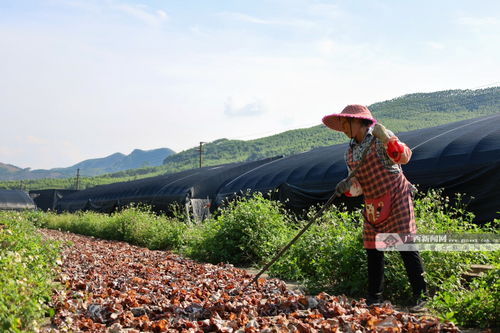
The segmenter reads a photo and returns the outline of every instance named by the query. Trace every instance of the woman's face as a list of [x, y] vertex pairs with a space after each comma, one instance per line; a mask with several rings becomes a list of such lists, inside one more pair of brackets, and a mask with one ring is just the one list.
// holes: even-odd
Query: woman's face
[[341, 120], [340, 118], [342, 130], [346, 136], [350, 138], [354, 138], [359, 131], [362, 125], [360, 120], [351, 118], [342, 117]]

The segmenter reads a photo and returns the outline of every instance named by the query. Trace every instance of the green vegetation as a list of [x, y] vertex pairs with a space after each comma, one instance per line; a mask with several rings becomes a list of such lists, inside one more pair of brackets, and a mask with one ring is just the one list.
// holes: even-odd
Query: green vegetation
[[197, 237], [192, 239], [187, 255], [202, 261], [206, 261], [214, 263], [223, 262], [229, 262], [240, 265], [262, 264], [265, 259], [273, 255], [290, 236], [290, 229], [287, 222], [287, 216], [279, 203], [264, 199], [262, 195], [256, 194], [250, 199], [239, 199], [230, 203], [226, 208], [222, 209], [214, 219], [198, 227], [196, 231]]
[[55, 275], [56, 262], [58, 258], [58, 248], [55, 243], [42, 240], [36, 231], [31, 213], [0, 212], [0, 332], [20, 332], [27, 329], [34, 330], [45, 316], [52, 313], [47, 304], [56, 286], [53, 282]]
[[[222, 261], [238, 265], [262, 266], [298, 232], [307, 222], [307, 218], [299, 218], [286, 212], [280, 204], [266, 199], [258, 193], [230, 204], [211, 219], [201, 224], [187, 224], [182, 216], [168, 217], [155, 215], [143, 207], [132, 207], [116, 213], [111, 216], [93, 213], [66, 214], [38, 213], [37, 223], [45, 227], [71, 231], [103, 238], [122, 240], [154, 249], [169, 249], [195, 259], [215, 263]], [[272, 276], [301, 281], [312, 292], [326, 291], [333, 294], [343, 294], [358, 298], [364, 296], [366, 285], [366, 262], [361, 235], [362, 229], [360, 212], [348, 212], [339, 206], [325, 212], [318, 220], [285, 254], [269, 271]], [[431, 305], [438, 315], [462, 325], [489, 327], [497, 325], [496, 318], [500, 318], [500, 310], [498, 306], [498, 271], [500, 267], [500, 252], [447, 252], [425, 251], [422, 255], [426, 268], [426, 278], [432, 298]], [[453, 204], [438, 191], [432, 191], [415, 199], [415, 212], [420, 233], [498, 233], [498, 220], [481, 228], [471, 223], [473, 216], [459, 204]], [[396, 304], [406, 304], [411, 294], [404, 267], [398, 253], [386, 252], [386, 298]], [[469, 283], [464, 276], [472, 264], [493, 264], [496, 270]], [[312, 216], [317, 208], [313, 208], [305, 215]]]
[[[301, 280], [313, 291], [327, 290], [333, 294], [346, 293], [351, 296], [364, 297], [366, 283], [365, 274], [355, 275], [352, 270], [366, 271], [365, 255], [362, 242], [362, 217], [359, 212], [350, 213], [340, 209], [327, 211], [322, 217], [320, 223], [316, 224], [295, 244], [291, 248], [280, 261], [271, 268], [271, 272], [280, 277]], [[458, 204], [451, 204], [447, 198], [442, 198], [440, 191], [431, 191], [427, 195], [417, 198], [415, 202], [415, 212], [419, 233], [464, 233], [499, 232], [489, 225], [481, 228], [472, 223], [473, 215], [467, 212]], [[421, 253], [426, 269], [426, 278], [430, 294], [438, 294], [450, 283], [458, 287], [464, 285], [461, 276], [469, 269], [471, 264], [500, 263], [500, 252], [448, 252], [426, 251]], [[404, 304], [411, 294], [404, 267], [398, 252], [386, 252], [386, 275], [385, 297], [393, 302]]]
[[178, 250], [184, 246], [186, 242], [184, 235], [189, 226], [177, 217], [168, 217], [155, 215], [147, 206], [131, 206], [126, 209], [118, 212], [110, 216], [109, 215], [92, 212], [81, 212], [73, 214], [67, 213], [59, 214], [38, 212], [38, 221], [44, 227], [63, 230], [104, 239], [123, 241], [136, 245], [151, 248], [149, 249]]
[[468, 285], [461, 282], [455, 284], [451, 278], [441, 287], [441, 291], [437, 293], [431, 303], [432, 307], [446, 319], [451, 321], [458, 322], [465, 326], [493, 327], [500, 328], [500, 305], [498, 301], [500, 298], [500, 266], [497, 261], [495, 269], [475, 279]]
[[[398, 132], [420, 129], [448, 123], [497, 113], [500, 108], [500, 87], [475, 90], [452, 90], [429, 93], [410, 94], [387, 101], [373, 104], [369, 106], [375, 117], [393, 131]], [[231, 162], [250, 161], [280, 155], [290, 155], [306, 151], [318, 147], [345, 142], [345, 136], [331, 130], [322, 125], [318, 125], [310, 128], [293, 130], [267, 137], [247, 141], [220, 139], [203, 145], [203, 166], [212, 166]], [[156, 167], [147, 167], [122, 171], [94, 177], [80, 177], [80, 190], [98, 185], [133, 180], [186, 170], [198, 167], [199, 159], [198, 146], [170, 156], [164, 160], [164, 165]], [[0, 182], [0, 188], [13, 189], [22, 188], [28, 190], [53, 188], [62, 189], [75, 189], [75, 178], [47, 179]], [[339, 112], [342, 110], [332, 110], [332, 112]]]
[[[354, 297], [364, 297], [366, 285], [366, 274], [362, 273], [366, 270], [366, 262], [362, 239], [362, 217], [360, 212], [349, 213], [341, 208], [328, 210], [322, 215], [317, 223], [312, 225], [308, 231], [290, 248], [278, 262], [271, 267], [270, 274], [286, 279], [302, 281], [308, 288], [312, 292], [326, 291], [333, 294], [344, 294]], [[302, 228], [306, 221], [297, 221], [297, 229]], [[316, 209], [311, 209], [307, 216], [312, 217]]]

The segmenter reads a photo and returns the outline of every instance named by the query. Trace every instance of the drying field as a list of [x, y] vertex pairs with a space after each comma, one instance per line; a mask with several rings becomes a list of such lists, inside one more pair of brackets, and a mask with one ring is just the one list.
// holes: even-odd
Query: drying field
[[394, 310], [391, 306], [367, 308], [364, 303], [322, 293], [313, 297], [304, 295], [296, 291], [287, 290], [285, 283], [277, 279], [259, 279], [258, 283], [243, 291], [240, 289], [254, 277], [247, 272], [229, 265], [202, 264], [165, 251], [154, 251], [130, 245], [123, 242], [109, 241], [52, 230], [42, 229], [43, 236], [64, 242], [58, 281], [66, 286], [65, 291], [53, 297], [52, 301], [55, 312], [51, 325], [44, 326], [43, 332], [71, 332], [80, 331], [103, 332], [334, 332], [363, 332], [367, 331], [394, 332], [458, 332], [457, 328], [451, 323], [441, 323], [434, 317], [419, 317]]

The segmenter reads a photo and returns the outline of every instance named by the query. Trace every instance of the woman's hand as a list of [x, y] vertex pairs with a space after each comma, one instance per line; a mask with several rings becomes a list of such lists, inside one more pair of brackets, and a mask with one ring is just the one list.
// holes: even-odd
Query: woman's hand
[[378, 123], [376, 124], [375, 124], [373, 129], [372, 134], [384, 144], [385, 144], [389, 141], [390, 137], [390, 136], [387, 130], [382, 124]]
[[344, 194], [344, 193], [349, 191], [351, 186], [351, 181], [346, 179], [343, 179], [337, 184], [335, 190], [339, 195]]
[[395, 136], [390, 134], [390, 132], [381, 124], [378, 123], [374, 126], [372, 134], [383, 143], [387, 154], [392, 161], [396, 164], [406, 164], [410, 160], [412, 153], [410, 149]]
[[386, 151], [388, 155], [395, 163], [399, 163], [400, 162], [404, 152], [405, 152], [405, 146], [399, 141], [397, 137], [391, 137], [387, 143], [386, 146]]

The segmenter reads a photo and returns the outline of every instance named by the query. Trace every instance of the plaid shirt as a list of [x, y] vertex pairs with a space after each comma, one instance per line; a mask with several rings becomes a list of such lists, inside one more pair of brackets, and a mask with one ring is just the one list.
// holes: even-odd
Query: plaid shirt
[[[401, 166], [393, 162], [387, 154], [384, 145], [380, 140], [376, 140], [376, 146], [377, 154], [380, 160], [384, 166], [389, 172], [393, 173], [397, 173], [402, 172]], [[372, 136], [373, 127], [369, 127], [367, 134], [362, 142], [358, 145], [352, 138], [350, 143], [350, 147], [352, 150], [353, 157], [353, 161], [359, 161], [364, 151], [369, 145], [371, 141]], [[349, 165], [348, 160], [348, 156], [349, 150], [347, 150], [344, 157], [347, 165]], [[394, 132], [387, 130], [390, 136], [394, 136]], [[349, 173], [351, 170], [349, 167]]]
[[[390, 193], [390, 214], [386, 219], [375, 225], [368, 222], [365, 204], [363, 238], [365, 248], [375, 248], [375, 238], [378, 233], [415, 233], [416, 229], [412, 197], [412, 185], [405, 177], [400, 166], [391, 161], [391, 166], [386, 165], [387, 160], [380, 157], [380, 145], [382, 145], [377, 138], [374, 145], [369, 146], [369, 150], [365, 158], [365, 161], [357, 172], [356, 179], [360, 183], [365, 199], [376, 199]], [[346, 156], [347, 165], [350, 170], [354, 170], [361, 161], [360, 156], [356, 159], [355, 153], [356, 149], [361, 151], [369, 145], [372, 135], [368, 134], [360, 145], [351, 145], [347, 151]]]

